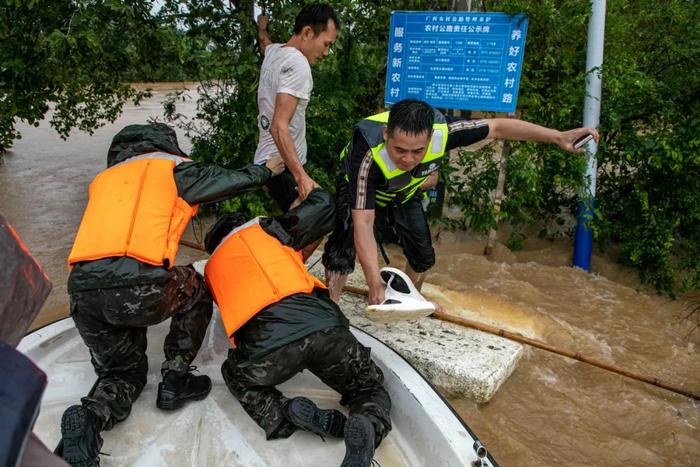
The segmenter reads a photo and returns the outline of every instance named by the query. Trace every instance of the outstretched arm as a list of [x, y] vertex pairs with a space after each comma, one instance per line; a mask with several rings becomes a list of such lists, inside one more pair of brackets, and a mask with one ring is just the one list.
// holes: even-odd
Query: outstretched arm
[[260, 51], [263, 56], [265, 55], [265, 51], [267, 46], [272, 43], [268, 30], [269, 19], [267, 15], [262, 15], [262, 14], [258, 16], [257, 28], [258, 30], [258, 36]]
[[362, 267], [369, 290], [368, 304], [372, 305], [381, 303], [384, 299], [385, 291], [385, 287], [381, 278], [378, 264], [377, 249], [377, 244], [373, 229], [374, 227], [375, 209], [352, 209], [352, 214], [354, 234], [354, 241], [357, 255]]
[[308, 197], [296, 207], [281, 215], [272, 218], [288, 234], [289, 238], [282, 240], [281, 236], [275, 236], [288, 246], [298, 251], [326, 235], [333, 229], [335, 218], [335, 203], [330, 194], [320, 187], [311, 191]]
[[253, 190], [261, 186], [273, 175], [280, 173], [285, 169], [280, 157], [267, 160], [266, 165], [251, 165], [235, 170], [231, 170], [211, 165], [204, 165], [194, 162], [188, 162], [178, 165], [173, 173], [179, 195], [189, 204], [199, 204], [219, 201], [240, 195]]
[[573, 144], [577, 139], [588, 134], [592, 135], [595, 141], [598, 142], [599, 138], [598, 132], [593, 128], [578, 128], [562, 132], [558, 130], [552, 129], [517, 119], [498, 118], [487, 120], [489, 128], [488, 138], [513, 140], [520, 141], [533, 141], [549, 143], [558, 145], [562, 149], [568, 152], [575, 153], [584, 152], [585, 148], [574, 149]]

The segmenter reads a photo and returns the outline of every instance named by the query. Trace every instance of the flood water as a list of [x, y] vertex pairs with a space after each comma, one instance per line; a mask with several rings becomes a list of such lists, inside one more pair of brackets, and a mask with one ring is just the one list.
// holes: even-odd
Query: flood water
[[[523, 251], [512, 253], [499, 244], [492, 258], [481, 256], [485, 240], [473, 235], [441, 232], [436, 243], [439, 263], [426, 281], [451, 292], [451, 299], [472, 312], [476, 319], [536, 338], [561, 349], [581, 354], [700, 393], [700, 333], [695, 321], [683, 320], [689, 301], [670, 301], [638, 286], [636, 274], [599, 255], [593, 258], [594, 275], [570, 267], [572, 246], [566, 241], [528, 240]], [[503, 466], [592, 465], [619, 466], [700, 465], [700, 403], [689, 398], [579, 362], [529, 347], [515, 370], [489, 403], [480, 404], [444, 395]], [[23, 134], [0, 165], [0, 213], [8, 219], [53, 280], [54, 289], [33, 327], [41, 326], [68, 315], [66, 260], [87, 198], [87, 186], [97, 172], [105, 167], [109, 140], [122, 126], [160, 116], [166, 86], [161, 86], [139, 107], [127, 106], [122, 117], [91, 135], [76, 132], [65, 142], [44, 121], [37, 127], [18, 125]], [[201, 254], [182, 247], [177, 261], [183, 263], [201, 258]], [[195, 114], [192, 101], [178, 107], [178, 111], [187, 115]], [[190, 142], [179, 132], [183, 149], [190, 150]], [[390, 249], [391, 258], [398, 258], [397, 250]], [[185, 238], [197, 240], [190, 231]]]

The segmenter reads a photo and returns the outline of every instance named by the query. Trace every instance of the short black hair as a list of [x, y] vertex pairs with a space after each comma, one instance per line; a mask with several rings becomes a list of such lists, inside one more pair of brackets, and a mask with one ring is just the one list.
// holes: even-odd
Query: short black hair
[[247, 221], [246, 217], [239, 213], [227, 213], [218, 218], [216, 222], [210, 227], [205, 237], [204, 242], [205, 250], [211, 255], [213, 252], [223, 239], [235, 228], [243, 224]]
[[305, 26], [309, 26], [314, 32], [314, 38], [326, 29], [329, 20], [333, 20], [336, 30], [339, 29], [339, 21], [333, 8], [327, 4], [321, 3], [312, 3], [304, 6], [297, 15], [295, 21], [293, 33], [300, 34]]
[[405, 99], [398, 102], [391, 107], [387, 124], [387, 132], [391, 137], [395, 129], [399, 129], [410, 135], [419, 135], [425, 132], [432, 132], [435, 117], [434, 110], [429, 104], [423, 101], [414, 99]]

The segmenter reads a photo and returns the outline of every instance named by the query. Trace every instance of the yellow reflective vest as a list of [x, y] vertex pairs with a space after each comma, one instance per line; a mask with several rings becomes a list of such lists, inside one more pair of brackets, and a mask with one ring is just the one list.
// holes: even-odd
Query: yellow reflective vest
[[[436, 110], [432, 136], [427, 152], [418, 166], [409, 172], [404, 171], [395, 166], [391, 160], [385, 146], [383, 135], [383, 128], [388, 121], [389, 111], [371, 116], [359, 122], [356, 126], [356, 130], [360, 131], [370, 147], [374, 161], [379, 167], [387, 181], [387, 186], [376, 192], [376, 204], [383, 207], [397, 200], [403, 203], [410, 199], [416, 192], [424, 181], [434, 172], [438, 170], [444, 156], [448, 134], [448, 128], [445, 117]], [[347, 155], [348, 146], [342, 152], [340, 156], [341, 162]]]

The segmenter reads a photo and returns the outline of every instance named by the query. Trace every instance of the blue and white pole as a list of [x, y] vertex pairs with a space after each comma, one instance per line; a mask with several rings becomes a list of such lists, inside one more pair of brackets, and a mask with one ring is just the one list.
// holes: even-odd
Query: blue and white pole
[[[602, 91], [601, 68], [603, 61], [606, 4], [606, 0], [590, 0], [591, 14], [589, 21], [586, 69], [586, 92], [584, 104], [583, 126], [597, 128], [599, 124]], [[587, 166], [583, 189], [580, 196], [580, 202], [578, 212], [578, 219], [575, 240], [573, 265], [590, 272], [592, 244], [592, 233], [588, 223], [592, 219], [595, 202], [597, 162], [596, 156], [598, 146], [592, 139], [586, 146]]]

